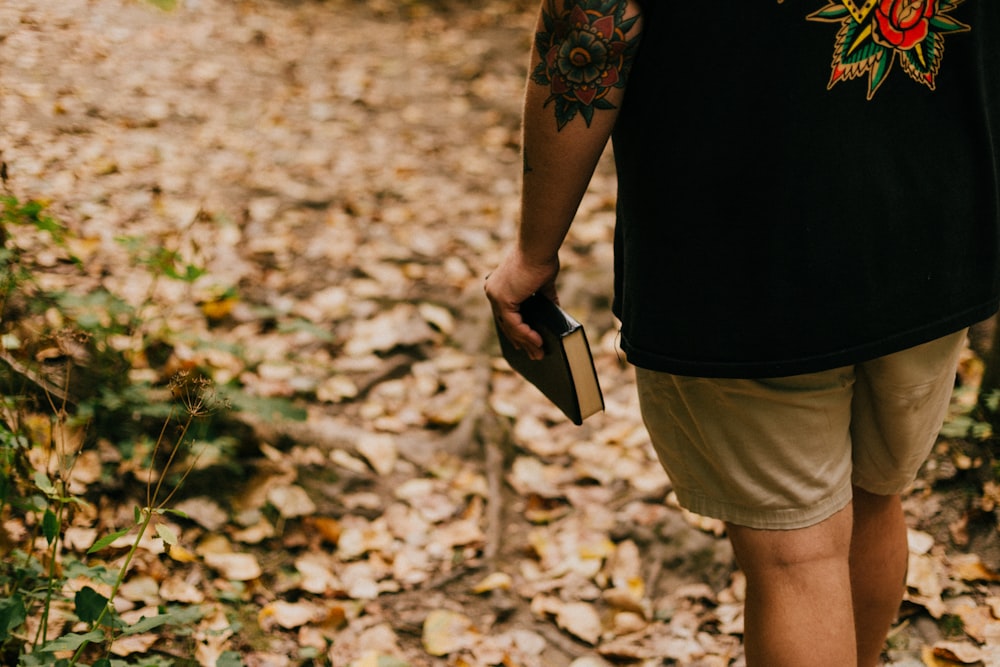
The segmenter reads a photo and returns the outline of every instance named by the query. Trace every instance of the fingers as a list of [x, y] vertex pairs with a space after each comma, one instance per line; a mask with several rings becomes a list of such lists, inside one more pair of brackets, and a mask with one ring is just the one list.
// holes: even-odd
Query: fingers
[[524, 321], [519, 309], [520, 303], [496, 298], [496, 294], [491, 296], [491, 290], [487, 287], [487, 294], [490, 298], [493, 315], [499, 327], [515, 348], [526, 352], [531, 359], [541, 359], [543, 355], [543, 342], [540, 334], [534, 330]]
[[531, 328], [524, 322], [519, 313], [509, 313], [507, 318], [497, 319], [504, 333], [517, 349], [524, 351], [531, 359], [538, 360], [544, 357], [543, 341], [539, 333]]
[[541, 359], [544, 355], [541, 335], [525, 323], [520, 312], [520, 304], [534, 293], [539, 292], [551, 298], [555, 298], [554, 277], [559, 267], [527, 267], [515, 257], [508, 257], [485, 279], [484, 288], [499, 327], [516, 348], [525, 351], [531, 359]]

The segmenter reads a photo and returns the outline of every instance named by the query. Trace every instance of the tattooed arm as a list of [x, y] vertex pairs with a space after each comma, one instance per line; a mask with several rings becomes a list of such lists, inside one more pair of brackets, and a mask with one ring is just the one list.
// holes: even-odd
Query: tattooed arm
[[520, 221], [515, 246], [488, 279], [485, 288], [495, 316], [509, 338], [535, 358], [541, 358], [541, 336], [523, 323], [518, 311], [521, 302], [536, 291], [555, 299], [555, 279], [559, 269], [558, 252], [614, 126], [641, 31], [641, 14], [636, 0], [543, 0], [538, 21], [523, 112], [523, 171]]

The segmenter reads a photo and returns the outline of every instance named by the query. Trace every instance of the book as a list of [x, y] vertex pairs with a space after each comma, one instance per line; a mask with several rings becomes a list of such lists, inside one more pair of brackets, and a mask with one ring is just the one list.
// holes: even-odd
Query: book
[[589, 344], [582, 324], [551, 300], [536, 293], [521, 304], [520, 312], [526, 323], [542, 336], [544, 357], [540, 360], [532, 360], [524, 351], [516, 349], [500, 328], [496, 326], [502, 354], [511, 367], [539, 390], [574, 423], [579, 425], [588, 417], [604, 409], [604, 403]]

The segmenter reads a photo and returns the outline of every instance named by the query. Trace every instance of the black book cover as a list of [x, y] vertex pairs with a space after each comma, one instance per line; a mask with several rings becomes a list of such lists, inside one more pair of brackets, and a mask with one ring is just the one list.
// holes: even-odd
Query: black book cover
[[497, 326], [502, 355], [514, 370], [536, 387], [574, 423], [579, 425], [589, 416], [604, 409], [604, 403], [590, 349], [583, 326], [555, 303], [543, 296], [534, 294], [521, 304], [520, 312], [526, 323], [539, 333], [543, 340], [544, 357], [540, 360], [531, 360], [525, 351], [517, 350]]

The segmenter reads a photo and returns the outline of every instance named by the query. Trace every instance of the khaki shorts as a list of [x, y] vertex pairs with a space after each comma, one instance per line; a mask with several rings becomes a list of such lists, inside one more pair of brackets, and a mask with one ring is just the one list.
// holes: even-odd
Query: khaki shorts
[[966, 339], [965, 329], [935, 341], [857, 365], [810, 374], [770, 379], [705, 379], [637, 369], [637, 384], [643, 418], [655, 449], [682, 506], [696, 513], [756, 529], [797, 529], [818, 523], [849, 504], [853, 484], [874, 494], [889, 495], [902, 492], [913, 481], [936, 440], [954, 388], [956, 365]]

